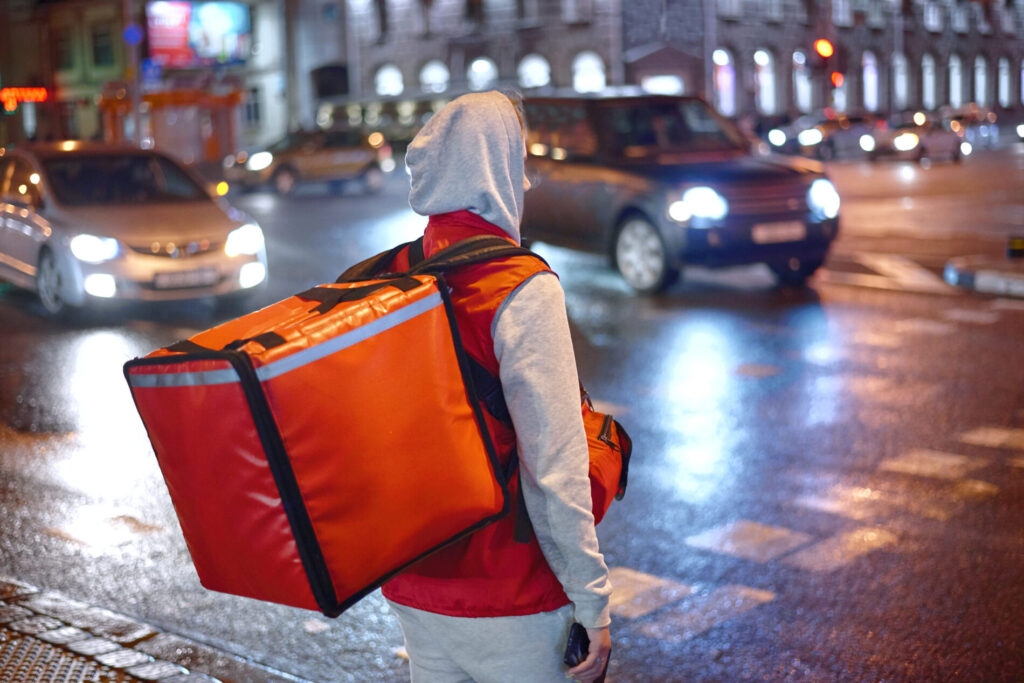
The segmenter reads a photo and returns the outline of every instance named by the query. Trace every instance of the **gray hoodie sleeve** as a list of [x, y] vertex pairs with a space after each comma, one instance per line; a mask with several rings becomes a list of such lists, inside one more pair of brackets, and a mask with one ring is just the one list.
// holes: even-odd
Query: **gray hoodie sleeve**
[[545, 557], [575, 607], [576, 620], [586, 627], [604, 627], [610, 623], [609, 598], [612, 590], [595, 531], [590, 490], [588, 448], [581, 415], [578, 378], [561, 285], [555, 275], [541, 272], [521, 285], [504, 302], [493, 323], [494, 350], [500, 365], [500, 377], [506, 402], [516, 430], [524, 498], [536, 534]]

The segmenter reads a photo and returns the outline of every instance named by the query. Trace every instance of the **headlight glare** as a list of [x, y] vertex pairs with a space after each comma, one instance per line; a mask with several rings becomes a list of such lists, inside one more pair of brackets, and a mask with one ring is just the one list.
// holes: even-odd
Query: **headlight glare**
[[859, 144], [862, 150], [866, 152], [870, 152], [874, 151], [876, 147], [876, 143], [874, 138], [872, 135], [864, 134], [859, 139]]
[[797, 137], [799, 144], [803, 146], [812, 146], [821, 143], [823, 139], [823, 135], [821, 131], [815, 128], [811, 128], [800, 132]]
[[785, 132], [777, 128], [768, 132], [768, 139], [771, 144], [778, 147], [783, 146], [787, 140], [787, 136]]
[[809, 206], [815, 214], [828, 219], [837, 218], [840, 207], [840, 197], [833, 184], [828, 179], [820, 178], [813, 181], [807, 193], [807, 201]]
[[893, 144], [896, 150], [901, 151], [910, 151], [917, 147], [919, 140], [918, 136], [913, 133], [904, 133], [899, 135], [894, 139]]
[[669, 208], [670, 217], [676, 220], [675, 216], [684, 217], [689, 213], [689, 217], [713, 220], [720, 220], [728, 214], [728, 204], [725, 198], [712, 188], [704, 185], [687, 189], [683, 194], [680, 201], [672, 203]]
[[227, 256], [232, 257], [243, 255], [255, 255], [263, 249], [265, 243], [263, 233], [260, 227], [254, 223], [248, 223], [234, 230], [229, 234], [224, 248]]
[[81, 261], [94, 264], [105, 262], [115, 258], [119, 252], [119, 245], [116, 239], [108, 237], [101, 237], [89, 234], [80, 234], [71, 239], [70, 246], [73, 255]]
[[253, 154], [246, 162], [246, 168], [251, 171], [257, 172], [265, 169], [270, 166], [273, 161], [273, 155], [269, 152], [264, 151]]

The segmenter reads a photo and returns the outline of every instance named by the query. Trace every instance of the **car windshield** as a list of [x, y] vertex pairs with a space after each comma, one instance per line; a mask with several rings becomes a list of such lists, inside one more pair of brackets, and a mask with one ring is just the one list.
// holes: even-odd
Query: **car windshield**
[[609, 141], [609, 149], [613, 154], [630, 158], [685, 152], [705, 152], [746, 151], [748, 146], [741, 134], [732, 125], [716, 116], [706, 104], [699, 100], [672, 100], [663, 102], [645, 103], [641, 106], [631, 102], [617, 103], [601, 108], [601, 124]]
[[197, 201], [209, 199], [202, 188], [180, 168], [168, 159], [155, 154], [62, 155], [44, 161], [43, 166], [55, 196], [60, 203], [70, 205], [140, 204]]

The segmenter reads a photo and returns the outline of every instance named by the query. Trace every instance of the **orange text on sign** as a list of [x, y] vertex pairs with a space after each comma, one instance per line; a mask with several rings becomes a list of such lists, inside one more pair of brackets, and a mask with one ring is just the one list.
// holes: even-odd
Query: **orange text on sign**
[[10, 112], [15, 110], [19, 102], [41, 102], [46, 101], [48, 94], [46, 88], [40, 87], [9, 87], [0, 89], [0, 101], [6, 111]]

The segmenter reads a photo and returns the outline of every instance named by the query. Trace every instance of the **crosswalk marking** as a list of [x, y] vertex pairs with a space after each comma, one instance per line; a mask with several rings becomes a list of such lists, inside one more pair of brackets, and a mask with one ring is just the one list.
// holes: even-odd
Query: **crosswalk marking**
[[1015, 299], [1007, 299], [1001, 298], [994, 300], [991, 304], [991, 308], [999, 310], [1003, 310], [1024, 311], [1024, 301]]
[[896, 544], [897, 536], [883, 529], [871, 527], [864, 527], [829, 538], [785, 558], [781, 561], [787, 565], [814, 572], [831, 572], [850, 563], [856, 559], [872, 551]]
[[806, 534], [788, 529], [769, 526], [746, 520], [740, 520], [684, 539], [688, 546], [712, 551], [761, 563], [771, 560], [809, 542], [812, 538]]
[[637, 619], [672, 603], [677, 602], [693, 592], [693, 587], [670, 580], [623, 567], [611, 567], [608, 572], [613, 589], [610, 604], [612, 614], [631, 619]]
[[929, 319], [917, 318], [911, 318], [897, 321], [892, 326], [897, 332], [928, 334], [938, 336], [947, 336], [955, 333], [956, 329], [954, 324]]
[[860, 345], [871, 346], [883, 348], [897, 348], [903, 345], [903, 341], [899, 336], [892, 334], [862, 331], [857, 331], [853, 337], [853, 343]]
[[1024, 450], [1024, 429], [1011, 429], [992, 427], [983, 427], [961, 434], [961, 441], [965, 443], [995, 448], [1007, 448], [1019, 450]]
[[999, 491], [999, 487], [989, 482], [972, 479], [968, 479], [957, 483], [953, 495], [963, 500], [971, 500], [978, 501], [986, 499], [996, 495]]
[[727, 585], [718, 588], [705, 595], [698, 595], [659, 615], [654, 619], [637, 627], [638, 631], [645, 636], [670, 643], [677, 644], [741, 615], [761, 605], [771, 602], [777, 596], [773, 592], [736, 585]]
[[929, 450], [918, 449], [909, 452], [899, 457], [885, 460], [879, 464], [879, 470], [943, 479], [961, 479], [971, 472], [989, 464], [986, 460], [955, 454]]
[[822, 496], [802, 496], [794, 500], [794, 504], [805, 508], [818, 510], [856, 521], [875, 519], [894, 512], [903, 512], [938, 521], [948, 521], [959, 509], [958, 501], [954, 498], [938, 496], [908, 495], [895, 491], [884, 491], [874, 488], [859, 486], [847, 486], [838, 484], [833, 486]]
[[966, 309], [954, 309], [943, 312], [943, 317], [951, 321], [982, 325], [990, 325], [999, 321], [1001, 317], [1000, 313], [996, 311], [982, 311]]

